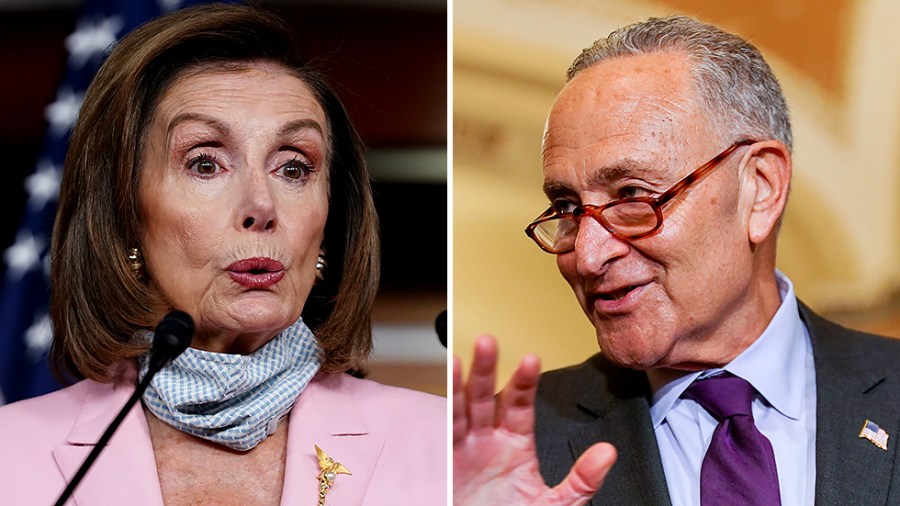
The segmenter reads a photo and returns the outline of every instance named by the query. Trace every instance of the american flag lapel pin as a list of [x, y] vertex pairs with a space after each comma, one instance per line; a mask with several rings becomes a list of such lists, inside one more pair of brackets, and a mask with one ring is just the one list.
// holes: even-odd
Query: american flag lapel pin
[[875, 423], [867, 419], [866, 419], [860, 432], [858, 437], [867, 439], [875, 445], [883, 450], [887, 451], [887, 445], [889, 436], [888, 433], [881, 428]]

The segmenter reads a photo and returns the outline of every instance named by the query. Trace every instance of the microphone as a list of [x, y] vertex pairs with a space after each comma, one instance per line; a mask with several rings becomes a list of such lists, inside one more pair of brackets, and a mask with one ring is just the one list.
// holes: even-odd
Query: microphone
[[181, 354], [190, 345], [194, 331], [194, 323], [189, 314], [179, 310], [173, 310], [165, 316], [157, 326], [149, 358], [149, 370], [147, 376], [153, 375], [161, 369], [168, 362]]
[[435, 327], [440, 343], [447, 349], [447, 310], [445, 309], [439, 313], [436, 319], [435, 323]]
[[149, 357], [148, 372], [138, 385], [135, 391], [107, 428], [58, 499], [54, 506], [63, 506], [70, 497], [91, 466], [133, 406], [141, 397], [155, 374], [170, 361], [182, 353], [190, 344], [194, 331], [194, 323], [189, 314], [179, 310], [173, 310], [161, 320], [156, 329]]

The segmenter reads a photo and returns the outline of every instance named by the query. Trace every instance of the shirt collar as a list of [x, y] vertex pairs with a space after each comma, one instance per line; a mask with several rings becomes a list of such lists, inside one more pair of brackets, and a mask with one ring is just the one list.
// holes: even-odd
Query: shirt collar
[[769, 324], [757, 340], [722, 369], [713, 369], [696, 372], [680, 377], [664, 385], [653, 393], [651, 415], [654, 428], [659, 426], [685, 390], [697, 377], [713, 375], [724, 370], [749, 381], [773, 408], [791, 419], [799, 419], [802, 410], [806, 385], [804, 368], [796, 365], [805, 363], [811, 354], [809, 340], [804, 338], [808, 334], [800, 317], [798, 306], [791, 281], [776, 269], [776, 279], [782, 302]]

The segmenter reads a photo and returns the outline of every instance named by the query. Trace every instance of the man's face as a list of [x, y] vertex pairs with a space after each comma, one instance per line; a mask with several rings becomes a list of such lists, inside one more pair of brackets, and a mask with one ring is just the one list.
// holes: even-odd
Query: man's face
[[[557, 256], [558, 266], [596, 330], [598, 342], [607, 357], [624, 366], [640, 369], [657, 368], [693, 369], [726, 363], [759, 334], [744, 335], [759, 301], [752, 287], [752, 246], [747, 233], [748, 198], [742, 198], [742, 177], [737, 170], [748, 148], [740, 148], [724, 160], [721, 166], [663, 207], [664, 222], [657, 234], [628, 242], [614, 237], [596, 221], [587, 217], [581, 222], [574, 251]], [[549, 113], [543, 146], [544, 180], [549, 199], [560, 206], [586, 204], [601, 205], [620, 197], [657, 196], [737, 140], [715, 130], [696, 93], [686, 57], [676, 52], [618, 58], [602, 62], [579, 73], [561, 92]]]

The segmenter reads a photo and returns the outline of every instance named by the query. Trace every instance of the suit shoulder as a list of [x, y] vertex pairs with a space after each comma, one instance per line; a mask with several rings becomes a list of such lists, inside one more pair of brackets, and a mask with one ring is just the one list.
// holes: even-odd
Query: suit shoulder
[[[42, 486], [49, 486], [59, 476], [58, 467], [53, 455], [54, 448], [67, 439], [83, 407], [91, 382], [83, 381], [69, 387], [41, 396], [20, 401], [0, 407], [0, 493], [0, 504], [29, 504], [34, 499], [22, 483], [33, 484], [40, 482]], [[32, 498], [23, 503], [25, 497]]]
[[849, 328], [815, 314], [808, 308], [802, 305], [801, 314], [809, 330], [813, 343], [815, 351], [821, 354], [836, 354], [844, 357], [858, 355], [868, 361], [888, 361], [894, 365], [900, 354], [900, 339], [877, 335]]
[[631, 397], [635, 395], [642, 395], [646, 393], [647, 385], [646, 374], [642, 372], [623, 368], [612, 363], [601, 353], [597, 353], [579, 364], [542, 373], [538, 389], [541, 396], [556, 396], [571, 397], [574, 391], [606, 392], [615, 397]]
[[581, 364], [546, 372], [540, 378], [535, 405], [536, 427], [536, 437], [540, 439], [547, 437], [553, 438], [556, 432], [570, 430], [577, 424], [591, 422], [612, 403], [650, 396], [646, 373], [620, 367], [607, 360], [600, 352]]
[[447, 414], [447, 399], [441, 396], [407, 388], [387, 385], [371, 380], [358, 378], [345, 374], [330, 374], [320, 378], [320, 384], [326, 388], [338, 391], [350, 397], [370, 421], [380, 421], [395, 425], [399, 419], [415, 420], [426, 423], [438, 422], [445, 423]]
[[[396, 482], [396, 487], [408, 487], [402, 483], [412, 480], [420, 484], [405, 491], [420, 490], [424, 497], [445, 497], [448, 433], [447, 398], [410, 389], [386, 385], [371, 380], [356, 378], [346, 374], [330, 374], [317, 377], [317, 393], [325, 394], [328, 398], [318, 397], [322, 405], [333, 403], [349, 403], [364, 423], [366, 430], [385, 439], [378, 470], [381, 484]], [[419, 463], [413, 468], [408, 467], [410, 462]]]
[[41, 396], [23, 400], [6, 405], [0, 407], [0, 441], [10, 438], [18, 439], [31, 434], [44, 434], [70, 428], [73, 421], [80, 411], [89, 388], [90, 381], [86, 380], [70, 386]]
[[[364, 433], [370, 435], [369, 442], [378, 444], [377, 461], [366, 495], [366, 504], [437, 504], [446, 498], [449, 432], [447, 401], [445, 397], [406, 388], [391, 386], [345, 374], [330, 374], [320, 373], [300, 396], [301, 409], [312, 410], [321, 421], [319, 425], [333, 429], [335, 425], [349, 429], [350, 433]], [[361, 440], [360, 451], [368, 451]], [[308, 392], [315, 395], [304, 400]], [[357, 447], [353, 442], [345, 448]], [[337, 421], [336, 416], [345, 417]]]
[[549, 387], [576, 379], [580, 381], [586, 381], [601, 382], [605, 380], [608, 361], [605, 360], [601, 353], [597, 353], [586, 360], [582, 363], [548, 371], [541, 374], [541, 384]]

